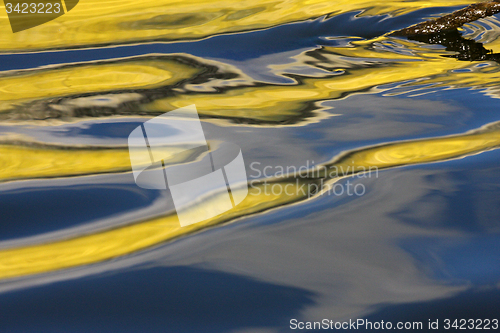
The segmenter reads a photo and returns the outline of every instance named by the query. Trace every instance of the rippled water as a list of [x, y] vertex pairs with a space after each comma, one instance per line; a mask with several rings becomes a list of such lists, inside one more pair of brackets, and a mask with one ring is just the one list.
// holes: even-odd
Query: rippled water
[[[420, 321], [452, 319], [498, 318], [500, 270], [500, 167], [500, 119], [497, 114], [500, 95], [500, 23], [498, 15], [466, 25], [458, 34], [445, 34], [432, 39], [413, 40], [386, 36], [392, 31], [465, 6], [467, 1], [311, 1], [299, 0], [205, 1], [81, 1], [71, 12], [39, 27], [13, 34], [2, 8], [0, 27], [0, 332], [289, 332], [291, 319], [302, 321], [365, 319], [376, 321]], [[126, 140], [133, 129], [153, 117], [193, 103], [197, 107], [208, 144], [215, 149], [228, 141], [240, 145], [251, 182], [250, 195], [234, 209], [204, 222], [180, 228], [169, 191], [141, 189], [134, 183]], [[364, 189], [361, 195], [328, 191], [350, 188]], [[221, 204], [215, 195], [198, 205], [202, 207]], [[168, 151], [167, 165], [185, 161]], [[290, 193], [272, 192], [274, 184], [293, 189]]]

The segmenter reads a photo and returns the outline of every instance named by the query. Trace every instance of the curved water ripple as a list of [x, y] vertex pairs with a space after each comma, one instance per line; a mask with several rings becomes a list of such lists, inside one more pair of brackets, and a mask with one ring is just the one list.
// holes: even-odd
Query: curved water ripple
[[[417, 40], [388, 36], [391, 32], [470, 3], [464, 0], [434, 1], [346, 1], [314, 0], [182, 1], [86, 0], [64, 16], [33, 29], [11, 34], [4, 10], [0, 14], [0, 88], [0, 194], [6, 196], [35, 195], [30, 201], [46, 194], [48, 201], [58, 188], [64, 188], [80, 201], [81, 210], [102, 209], [103, 214], [89, 214], [72, 224], [72, 214], [65, 209], [53, 219], [56, 230], [41, 225], [37, 234], [25, 232], [0, 238], [0, 292], [65, 279], [80, 268], [79, 277], [96, 273], [91, 268], [102, 264], [101, 271], [122, 269], [120, 262], [148, 263], [145, 253], [213, 227], [215, 233], [225, 229], [219, 226], [251, 220], [264, 228], [278, 220], [276, 213], [301, 216], [306, 223], [319, 219], [311, 212], [323, 202], [323, 195], [335, 185], [376, 169], [378, 182], [390, 186], [393, 175], [427, 171], [430, 179], [458, 165], [469, 175], [469, 165], [478, 164], [500, 148], [500, 123], [497, 113], [500, 94], [500, 22], [496, 16], [468, 24], [459, 31]], [[131, 130], [155, 116], [195, 103], [212, 151], [216, 151], [225, 140], [241, 144], [243, 155], [251, 161], [260, 160], [269, 165], [297, 165], [306, 160], [317, 160], [300, 173], [285, 173], [280, 177], [265, 175], [249, 182], [249, 196], [236, 207], [207, 221], [181, 228], [168, 195], [157, 192], [146, 196], [133, 182], [127, 140]], [[202, 158], [206, 152], [164, 147], [159, 147], [166, 167]], [[134, 194], [117, 199], [109, 210], [84, 204], [92, 186], [104, 196], [127, 191]], [[358, 208], [353, 200], [336, 201], [322, 212], [326, 216], [336, 209], [347, 221]], [[402, 241], [397, 250], [429, 262], [432, 255], [419, 248], [420, 241]], [[42, 209], [17, 216], [7, 211], [4, 223], [18, 223], [21, 230], [26, 216], [36, 222], [40, 214], [52, 218], [51, 212]], [[190, 212], [220, 204], [221, 196], [208, 194]], [[394, 300], [377, 296], [357, 313]], [[407, 261], [412, 276], [427, 276], [427, 270]], [[290, 190], [278, 194], [270, 190], [276, 183]], [[446, 191], [445, 185], [433, 181], [431, 191]], [[327, 278], [319, 279], [306, 288], [326, 284]], [[483, 279], [474, 275], [476, 281], [496, 281], [497, 275]], [[52, 207], [66, 207], [64, 198]], [[352, 245], [364, 250], [365, 241]], [[441, 270], [438, 263], [432, 263], [432, 270]], [[381, 198], [381, 205], [393, 206]], [[138, 162], [149, 166], [150, 159]], [[397, 226], [406, 226], [404, 217]], [[436, 167], [435, 175], [427, 169]]]

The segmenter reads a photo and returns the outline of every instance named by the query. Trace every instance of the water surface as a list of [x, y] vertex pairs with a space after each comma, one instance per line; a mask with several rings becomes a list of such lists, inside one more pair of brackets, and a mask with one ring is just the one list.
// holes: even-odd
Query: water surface
[[[458, 34], [441, 36], [438, 40], [412, 40], [387, 36], [389, 32], [465, 6], [466, 1], [238, 1], [86, 1], [81, 1], [70, 13], [39, 27], [12, 34], [4, 13], [0, 22], [0, 308], [2, 331], [20, 332], [289, 332], [291, 319], [306, 321], [364, 319], [393, 322], [456, 319], [497, 318], [500, 250], [499, 170], [500, 120], [498, 116], [500, 31], [498, 15], [466, 25]], [[247, 199], [232, 210], [201, 223], [180, 228], [169, 191], [141, 189], [134, 183], [126, 141], [133, 128], [158, 115], [193, 103], [197, 107], [208, 143], [215, 149], [228, 141], [241, 147], [249, 179], [254, 182]], [[329, 187], [346, 188], [350, 185], [364, 190], [361, 196], [326, 192]], [[307, 176], [287, 173], [275, 178], [277, 172], [288, 167], [311, 171]], [[291, 185], [292, 194], [268, 192], [276, 184]], [[188, 158], [168, 151], [170, 164], [182, 163]], [[219, 199], [216, 195], [200, 205], [217, 205]], [[366, 175], [358, 170], [373, 167], [376, 171]]]

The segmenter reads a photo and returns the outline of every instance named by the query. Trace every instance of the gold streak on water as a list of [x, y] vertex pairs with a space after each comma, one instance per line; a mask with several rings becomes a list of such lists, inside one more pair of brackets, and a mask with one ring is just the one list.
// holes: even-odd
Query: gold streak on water
[[[324, 47], [321, 56], [328, 59], [320, 65], [329, 66], [332, 74], [336, 71], [346, 71], [340, 75], [324, 75], [323, 77], [303, 78], [299, 85], [269, 85], [258, 87], [247, 87], [230, 90], [220, 94], [204, 93], [167, 97], [143, 106], [144, 111], [163, 112], [195, 103], [204, 115], [213, 116], [237, 117], [263, 121], [283, 122], [299, 114], [310, 101], [318, 101], [336, 99], [348, 94], [359, 93], [370, 93], [374, 87], [374, 92], [382, 92], [381, 86], [396, 82], [415, 81], [406, 86], [427, 84], [435, 87], [488, 89], [492, 96], [500, 97], [500, 71], [497, 64], [482, 68], [473, 68], [477, 62], [460, 62], [453, 58], [442, 56], [447, 52], [434, 48], [430, 48], [415, 42], [387, 37], [380, 37], [372, 40], [352, 42], [354, 47]], [[311, 71], [315, 67], [307, 64], [317, 60], [302, 54], [289, 66], [310, 66]], [[397, 54], [390, 49], [381, 47], [390, 43], [401, 44], [414, 54]], [[488, 48], [500, 44], [500, 40], [484, 46]], [[364, 62], [364, 66], [355, 66], [361, 58]], [[457, 71], [457, 69], [472, 69], [469, 71]]]
[[468, 5], [470, 1], [463, 0], [407, 1], [393, 0], [378, 2], [367, 0], [242, 0], [238, 1], [228, 0], [223, 1], [201, 0], [83, 0], [68, 13], [56, 19], [35, 28], [12, 34], [4, 7], [0, 11], [0, 31], [6, 31], [0, 39], [0, 50], [13, 51], [76, 47], [95, 45], [140, 42], [162, 39], [167, 40], [196, 39], [218, 34], [266, 28], [282, 24], [304, 20], [333, 13], [338, 14], [353, 11], [364, 10], [363, 15], [373, 15], [386, 14], [399, 15], [423, 8]]
[[[164, 112], [181, 107], [195, 104], [202, 114], [215, 117], [219, 116], [243, 118], [268, 122], [281, 122], [298, 115], [310, 101], [318, 101], [336, 99], [348, 94], [365, 91], [387, 84], [418, 79], [420, 84], [434, 83], [438, 86], [453, 86], [482, 88], [498, 86], [500, 82], [500, 71], [479, 70], [466, 73], [458, 73], [452, 71], [470, 66], [469, 62], [458, 62], [455, 58], [442, 57], [443, 52], [438, 52], [424, 49], [415, 55], [401, 55], [396, 53], [372, 49], [375, 41], [371, 41], [352, 48], [332, 47], [325, 47], [324, 50], [332, 53], [322, 53], [323, 57], [332, 57], [330, 64], [334, 66], [339, 63], [338, 58], [351, 59], [363, 59], [367, 62], [371, 61], [371, 66], [361, 66], [353, 68], [346, 68], [339, 64], [331, 70], [345, 70], [346, 74], [314, 78], [303, 78], [300, 85], [268, 85], [260, 87], [247, 87], [234, 89], [218, 94], [205, 93], [173, 96], [157, 100], [142, 107], [144, 111]], [[389, 38], [378, 38], [376, 43], [388, 42]], [[303, 63], [312, 59], [306, 58]], [[387, 65], [382, 64], [385, 60]]]
[[124, 89], [143, 89], [174, 84], [195, 74], [198, 70], [192, 67], [168, 60], [130, 60], [114, 63], [100, 63], [72, 66], [65, 68], [49, 68], [42, 70], [22, 72], [14, 72], [0, 77], [0, 112], [20, 103], [42, 98], [61, 97], [75, 94], [94, 93]]
[[[75, 148], [60, 146], [40, 145], [40, 146], [0, 144], [0, 181], [58, 177], [63, 177], [116, 172], [126, 172], [131, 171], [130, 158], [128, 148]], [[187, 153], [181, 153], [185, 150], [170, 148], [157, 148], [163, 151], [158, 155], [165, 156], [165, 163], [178, 163], [185, 160]], [[138, 158], [143, 158], [143, 161], [137, 159], [137, 165], [150, 166], [151, 162], [147, 155], [138, 154]]]
[[[121, 256], [156, 245], [167, 240], [191, 233], [197, 230], [242, 216], [275, 207], [298, 200], [300, 196], [281, 196], [270, 194], [263, 194], [265, 189], [259, 188], [262, 192], [260, 196], [252, 188], [247, 198], [235, 208], [223, 214], [205, 221], [185, 227], [180, 227], [178, 217], [174, 214], [132, 225], [118, 228], [103, 232], [51, 243], [4, 250], [0, 251], [0, 278], [9, 278], [51, 271], [77, 266], [99, 262]], [[202, 204], [209, 206], [218, 204], [220, 197], [214, 196]]]
[[[319, 180], [301, 178], [296, 175], [291, 175], [281, 181], [283, 186], [288, 186], [288, 192], [275, 194], [265, 187], [273, 186], [272, 182], [255, 185], [249, 188], [249, 194], [244, 201], [231, 210], [204, 222], [181, 228], [175, 214], [101, 232], [48, 243], [0, 250], [0, 278], [5, 279], [53, 271], [100, 262], [136, 252], [192, 232], [254, 213], [307, 199], [310, 193], [300, 192], [300, 184], [315, 183]], [[330, 170], [348, 166], [355, 169], [361, 167], [382, 169], [399, 166], [441, 161], [478, 153], [500, 147], [500, 123], [495, 123], [473, 131], [459, 135], [392, 143], [364, 148], [343, 154], [325, 166]], [[219, 196], [211, 196], [203, 205], [217, 205]], [[347, 175], [340, 174], [329, 180], [335, 181]], [[200, 205], [193, 209], [201, 209]]]
[[361, 149], [349, 152], [334, 160], [332, 166], [345, 170], [350, 165], [364, 169], [375, 167], [382, 169], [400, 166], [410, 165], [443, 161], [481, 152], [500, 147], [500, 123], [494, 123], [462, 135], [456, 135], [439, 138], [407, 141], [385, 144]]
[[[142, 113], [163, 113], [184, 106], [195, 104], [203, 115], [214, 117], [226, 117], [268, 122], [286, 122], [291, 118], [299, 116], [309, 103], [319, 101], [339, 98], [345, 95], [360, 92], [369, 93], [371, 89], [392, 83], [413, 80], [418, 80], [418, 84], [432, 84], [436, 87], [473, 87], [477, 89], [496, 89], [500, 84], [500, 71], [496, 70], [498, 66], [479, 68], [466, 72], [457, 72], [456, 69], [472, 67], [470, 62], [458, 62], [455, 58], [442, 57], [443, 51], [416, 47], [413, 43], [399, 40], [398, 43], [407, 43], [409, 50], [415, 49], [415, 55], [404, 55], [373, 48], [379, 44], [390, 42], [391, 38], [381, 38], [364, 42], [356, 42], [356, 47], [349, 48], [337, 47], [325, 47], [323, 55], [332, 67], [332, 74], [327, 74], [323, 77], [305, 77], [299, 85], [269, 85], [245, 87], [235, 87], [215, 93], [196, 93], [184, 94], [174, 93], [172, 97], [161, 98], [145, 105], [139, 106]], [[194, 78], [201, 69], [195, 66], [168, 60], [137, 60], [108, 64], [92, 64], [59, 69], [50, 69], [0, 77], [0, 110], [11, 110], [13, 114], [26, 112], [24, 104], [51, 98], [60, 98], [88, 93], [110, 92], [121, 89], [133, 90], [172, 85], [186, 79]], [[312, 59], [304, 55], [296, 59], [301, 66]], [[355, 59], [365, 59], [371, 66], [356, 66]], [[333, 71], [345, 71], [345, 74], [335, 75]], [[348, 64], [343, 65], [340, 59]]]
[[[225, 80], [220, 80], [220, 86], [213, 87], [212, 92], [191, 92], [185, 84], [183, 88], [190, 94], [169, 90], [168, 97], [155, 99], [150, 103], [138, 106], [138, 113], [162, 113], [195, 103], [203, 116], [237, 118], [259, 122], [286, 123], [298, 116], [307, 108], [321, 109], [317, 105], [311, 107], [311, 103], [339, 98], [348, 94], [379, 92], [381, 86], [392, 83], [415, 80], [417, 84], [431, 84], [435, 87], [471, 87], [477, 89], [489, 89], [491, 96], [499, 96], [500, 72], [497, 65], [480, 68], [473, 68], [477, 62], [471, 63], [444, 56], [445, 51], [409, 41], [387, 37], [382, 37], [371, 40], [352, 42], [353, 47], [324, 47], [320, 55], [327, 59], [320, 65], [328, 67], [320, 77], [303, 77], [300, 83], [287, 85], [276, 85], [266, 84], [255, 86], [246, 77], [242, 86], [224, 87]], [[137, 91], [147, 88], [167, 87], [185, 80], [189, 83], [203, 71], [204, 60], [185, 55], [186, 61], [137, 59], [112, 63], [97, 63], [8, 74], [0, 77], [0, 111], [11, 112], [15, 119], [16, 114], [28, 112], [30, 102], [44, 102], [48, 99], [69, 98], [89, 93], [111, 92], [122, 89]], [[296, 62], [289, 65], [307, 67], [312, 71], [319, 69], [310, 63], [317, 59], [305, 54], [295, 57]], [[409, 54], [399, 54], [386, 47], [391, 42], [405, 47]], [[225, 72], [231, 72], [227, 65], [220, 63]], [[205, 84], [210, 86], [215, 81], [211, 80]], [[500, 44], [500, 39], [490, 45]], [[471, 71], [456, 71], [471, 68]], [[209, 64], [213, 66], [216, 62], [212, 60]], [[489, 49], [490, 44], [484, 46]]]
[[[218, 1], [197, 0], [185, 1], [86, 0], [81, 2], [68, 14], [38, 27], [14, 34], [1, 33], [0, 50], [8, 52], [167, 40], [196, 39], [223, 33], [260, 29], [321, 16], [363, 10], [362, 15], [392, 14], [397, 15], [428, 7], [467, 5], [470, 1], [366, 1], [296, 0], [290, 1], [268, 0]], [[376, 89], [385, 84], [410, 80], [442, 86], [494, 88], [500, 84], [500, 74], [495, 66], [457, 73], [455, 69], [468, 68], [472, 64], [441, 56], [446, 52], [402, 40], [383, 37], [368, 41], [353, 42], [351, 47], [325, 47], [321, 50], [331, 71], [317, 77], [302, 76], [300, 84], [281, 85], [261, 84], [257, 86], [231, 87], [227, 89], [213, 89], [216, 93], [192, 92], [181, 94], [168, 90], [170, 96], [143, 106], [141, 112], [165, 112], [194, 103], [204, 116], [244, 118], [259, 121], [285, 122], [300, 113], [307, 103], [338, 98], [348, 94]], [[244, 201], [231, 210], [207, 221], [182, 228], [173, 214], [104, 231], [46, 243], [0, 250], [0, 278], [4, 279], [48, 272], [101, 262], [140, 251], [187, 234], [241, 217], [307, 199], [312, 194], [300, 192], [300, 184], [313, 184], [319, 179], [306, 179], [291, 175], [280, 180], [289, 190], [279, 195], [267, 190], [276, 180], [254, 186]], [[116, 62], [101, 62], [6, 73], [0, 76], [0, 111], [21, 110], [32, 102], [90, 94], [111, 93], [116, 90], [137, 90], [168, 86], [196, 77], [203, 67], [167, 60], [137, 59]], [[129, 150], [122, 148], [102, 148], [98, 149], [27, 144], [0, 144], [0, 181], [60, 177], [115, 172], [130, 172]], [[462, 135], [390, 143], [367, 147], [344, 153], [324, 166], [329, 170], [352, 170], [358, 168], [387, 168], [448, 160], [500, 147], [500, 125], [494, 124]], [[413, 54], [403, 55], [383, 48], [384, 44], [392, 41], [405, 45]], [[181, 162], [187, 158], [168, 148], [169, 162]], [[3, 7], [0, 11], [0, 31], [10, 31]], [[220, 199], [214, 195], [193, 209], [216, 205]], [[321, 179], [335, 181], [348, 174], [328, 175]], [[297, 56], [298, 64], [306, 66], [311, 58]]]

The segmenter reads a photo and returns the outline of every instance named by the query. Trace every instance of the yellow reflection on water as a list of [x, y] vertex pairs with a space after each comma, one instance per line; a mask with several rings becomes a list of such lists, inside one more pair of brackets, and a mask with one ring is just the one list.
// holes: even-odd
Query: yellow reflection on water
[[[204, 228], [233, 220], [240, 217], [304, 200], [315, 195], [298, 190], [302, 184], [317, 183], [317, 179], [302, 178], [298, 175], [290, 175], [279, 182], [282, 186], [288, 186], [286, 191], [275, 192], [266, 188], [274, 185], [273, 181], [254, 184], [249, 187], [249, 194], [244, 201], [234, 208], [218, 216], [196, 224], [181, 228], [177, 218], [174, 214], [110, 230], [63, 240], [56, 240], [50, 243], [0, 250], [0, 278], [12, 278], [27, 275], [54, 271], [66, 268], [100, 262], [135, 252]], [[500, 123], [495, 123], [473, 131], [459, 135], [391, 143], [363, 148], [342, 154], [324, 166], [329, 169], [356, 170], [360, 167], [384, 169], [391, 167], [441, 161], [478, 153], [500, 147]], [[200, 205], [217, 205], [220, 198], [214, 194]], [[340, 173], [330, 180], [324, 175], [325, 180], [335, 181], [348, 175]], [[198, 204], [191, 209], [200, 209]]]
[[[453, 58], [442, 56], [446, 51], [422, 47], [416, 43], [383, 37], [371, 41], [355, 42], [355, 47], [324, 47], [321, 56], [325, 58], [324, 66], [331, 66], [331, 75], [326, 74], [322, 77], [305, 77], [297, 85], [269, 85], [237, 88], [217, 93], [182, 94], [157, 100], [142, 107], [144, 111], [164, 112], [193, 104], [197, 105], [200, 113], [208, 116], [249, 119], [265, 122], [285, 123], [289, 120], [300, 115], [313, 102], [335, 99], [354, 93], [377, 93], [383, 91], [382, 86], [396, 82], [415, 81], [419, 84], [431, 84], [436, 87], [472, 87], [478, 90], [500, 86], [500, 72], [498, 65], [493, 65], [489, 68], [476, 69], [469, 72], [459, 72], [455, 70], [472, 67], [470, 62], [460, 62]], [[376, 46], [393, 41], [406, 45], [414, 54], [400, 54], [382, 49]], [[296, 57], [297, 62], [289, 66], [304, 65], [312, 61], [312, 57], [304, 55]], [[356, 66], [357, 59], [364, 59], [363, 66]], [[338, 71], [346, 71], [338, 76]], [[312, 71], [314, 66], [309, 65]]]
[[[129, 151], [127, 147], [119, 148], [103, 148], [39, 145], [27, 143], [21, 144], [0, 144], [0, 181], [43, 178], [63, 177], [116, 172], [127, 172], [131, 170]], [[189, 153], [182, 149], [156, 147], [153, 149], [162, 149], [161, 156], [165, 156], [165, 163], [178, 163], [183, 161], [187, 158]], [[136, 157], [143, 160], [136, 160], [137, 166], [150, 166], [152, 161], [148, 157], [140, 154]]]
[[[340, 98], [349, 94], [381, 92], [383, 86], [395, 82], [414, 81], [405, 85], [411, 87], [426, 83], [438, 87], [465, 87], [488, 90], [489, 95], [498, 96], [500, 73], [496, 64], [479, 68], [475, 67], [476, 63], [460, 62], [453, 58], [442, 56], [448, 52], [409, 41], [382, 36], [373, 40], [352, 42], [348, 47], [322, 47], [318, 52], [324, 60], [321, 64], [306, 53], [296, 56], [292, 65], [324, 70], [321, 75], [304, 74], [293, 84], [281, 85], [252, 82], [235, 71], [231, 73], [226, 64], [219, 63], [225, 74], [233, 74], [243, 82], [197, 91], [189, 90], [189, 84], [174, 89], [170, 86], [184, 82], [201, 85], [214, 82], [199, 82], [199, 75], [209, 65], [205, 60], [183, 55], [189, 62], [161, 59], [137, 58], [117, 62], [107, 61], [3, 73], [0, 77], [0, 111], [16, 113], [34, 103], [54, 99], [77, 99], [88, 95], [127, 90], [139, 94], [150, 88], [164, 88], [164, 94], [137, 109], [137, 114], [165, 112], [194, 103], [204, 116], [234, 118], [266, 123], [290, 123], [308, 108], [320, 109], [316, 102]], [[176, 1], [88, 0], [81, 2], [69, 13], [44, 25], [14, 34], [10, 34], [5, 11], [0, 10], [0, 51], [34, 50], [167, 40], [195, 39], [225, 33], [265, 28], [331, 14], [336, 14], [364, 9], [362, 15], [390, 14], [397, 15], [428, 7], [466, 5], [470, 1], [350, 1], [312, 0]], [[305, 200], [312, 194], [298, 191], [299, 184], [311, 184], [319, 180], [290, 176], [279, 181], [289, 190], [278, 194], [264, 190], [278, 180], [253, 185], [246, 199], [235, 208], [207, 221], [182, 228], [173, 214], [104, 231], [46, 243], [0, 250], [0, 278], [12, 278], [101, 262], [133, 253], [196, 231], [252, 214]], [[0, 181], [61, 177], [117, 172], [131, 172], [128, 149], [122, 147], [103, 148], [52, 146], [30, 142], [0, 143]], [[471, 132], [452, 136], [389, 143], [345, 152], [324, 166], [328, 169], [352, 170], [359, 167], [381, 169], [449, 160], [498, 148], [500, 144], [500, 125], [493, 124]], [[166, 162], [183, 162], [189, 157], [165, 147]], [[350, 175], [341, 173], [333, 176], [323, 174], [323, 179], [333, 182]], [[404, 45], [406, 53], [395, 52], [387, 46], [391, 43]], [[200, 205], [218, 205], [219, 198], [214, 195]], [[499, 40], [493, 40], [491, 46], [498, 47]], [[150, 160], [143, 160], [143, 165], [150, 165]], [[457, 73], [456, 69], [471, 69]]]
[[98, 63], [72, 66], [64, 68], [47, 68], [42, 70], [21, 72], [12, 72], [0, 77], [0, 111], [11, 108], [16, 105], [38, 99], [61, 97], [77, 94], [92, 93], [125, 89], [142, 89], [174, 84], [195, 74], [197, 69], [169, 60], [147, 60], [131, 60], [114, 63]]
[[484, 126], [477, 130], [471, 131], [466, 134], [420, 140], [403, 141], [364, 148], [343, 154], [332, 162], [332, 167], [337, 167], [342, 170], [346, 170], [349, 165], [366, 169], [373, 167], [377, 167], [378, 169], [443, 161], [498, 148], [500, 145], [500, 122]]
[[[249, 188], [249, 195], [236, 207], [214, 218], [182, 228], [175, 214], [170, 215], [135, 224], [81, 237], [44, 244], [4, 250], [0, 250], [0, 278], [9, 278], [57, 270], [77, 266], [99, 262], [128, 254], [195, 231], [239, 217], [286, 204], [300, 199], [299, 194], [290, 196], [279, 196], [264, 190], [262, 187]], [[203, 204], [209, 206], [218, 204], [219, 197], [213, 196]]]
[[[318, 53], [324, 60], [319, 62], [307, 52], [295, 57], [289, 68], [300, 65], [313, 71], [322, 68], [324, 73], [311, 77], [304, 75], [298, 83], [285, 85], [265, 84], [256, 85], [236, 69], [225, 64], [212, 61], [206, 63], [201, 59], [184, 55], [187, 61], [139, 59], [109, 63], [98, 63], [9, 74], [0, 77], [0, 108], [6, 117], [18, 118], [18, 114], [36, 113], [38, 106], [30, 107], [35, 102], [54, 104], [56, 108], [61, 106], [49, 99], [67, 98], [79, 98], [82, 94], [119, 91], [126, 89], [140, 93], [142, 89], [163, 87], [165, 92], [156, 94], [152, 102], [140, 105], [129, 113], [146, 114], [162, 113], [193, 104], [197, 105], [200, 114], [211, 117], [239, 119], [257, 123], [286, 124], [301, 122], [304, 118], [317, 116], [319, 110], [323, 109], [317, 102], [339, 98], [354, 93], [377, 93], [390, 88], [381, 88], [391, 83], [413, 81], [404, 85], [409, 87], [425, 84], [435, 87], [484, 89], [490, 96], [499, 96], [500, 72], [498, 64], [492, 63], [486, 67], [475, 67], [481, 62], [466, 62], [443, 56], [451, 53], [419, 43], [387, 37], [381, 37], [372, 40], [352, 42], [352, 47], [323, 47]], [[226, 80], [218, 80], [219, 87], [211, 80], [197, 84], [211, 87], [202, 92], [189, 90], [189, 83], [199, 79], [199, 75], [206, 67], [218, 65], [222, 73], [232, 73], [243, 81], [240, 86], [233, 81], [229, 87]], [[397, 53], [388, 48], [388, 44], [396, 44], [406, 48], [406, 54]], [[180, 82], [185, 82], [181, 90], [168, 88]], [[285, 66], [279, 70], [287, 71]]]
[[218, 34], [266, 28], [286, 23], [295, 22], [325, 15], [345, 13], [352, 11], [363, 10], [365, 15], [373, 15], [386, 14], [399, 15], [423, 8], [468, 5], [471, 1], [459, 0], [443, 0], [427, 1], [423, 0], [405, 1], [395, 0], [375, 2], [367, 0], [242, 0], [238, 1], [186, 0], [146, 0], [142, 1], [128, 0], [86, 0], [81, 2], [68, 13], [54, 20], [35, 28], [12, 34], [5, 10], [0, 9], [0, 30], [2, 34], [0, 41], [0, 50], [25, 50], [74, 47], [87, 45], [127, 43], [162, 39], [167, 40], [196, 39]]

